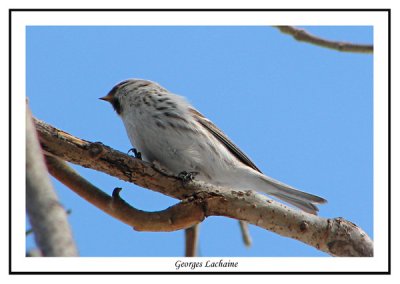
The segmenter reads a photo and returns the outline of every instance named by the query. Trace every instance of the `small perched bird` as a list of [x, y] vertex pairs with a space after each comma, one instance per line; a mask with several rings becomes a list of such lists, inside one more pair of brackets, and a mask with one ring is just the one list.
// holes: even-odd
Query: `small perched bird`
[[323, 198], [304, 192], [264, 175], [256, 165], [218, 128], [198, 111], [184, 98], [170, 92], [156, 83], [140, 79], [130, 79], [121, 82], [114, 86], [108, 94], [100, 99], [110, 102], [124, 123], [129, 139], [145, 161], [157, 163], [177, 176], [184, 172], [193, 173], [196, 179], [219, 186], [237, 189], [250, 189], [266, 193], [293, 205], [309, 213], [316, 214], [318, 210], [316, 204], [321, 204], [327, 202]]

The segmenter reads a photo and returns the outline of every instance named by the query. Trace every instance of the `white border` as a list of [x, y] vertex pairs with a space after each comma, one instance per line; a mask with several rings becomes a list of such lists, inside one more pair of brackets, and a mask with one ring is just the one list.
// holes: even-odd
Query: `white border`
[[[21, 178], [24, 173], [24, 152], [25, 130], [25, 106], [25, 27], [31, 25], [228, 25], [374, 25], [374, 135], [374, 188], [383, 189], [374, 192], [374, 219], [375, 257], [371, 258], [222, 258], [226, 261], [239, 261], [239, 267], [234, 269], [220, 269], [216, 270], [201, 268], [194, 270], [188, 269], [184, 271], [283, 271], [387, 271], [387, 230], [387, 193], [384, 189], [388, 188], [387, 131], [387, 91], [387, 64], [388, 60], [387, 47], [387, 18], [385, 13], [371, 12], [14, 12], [12, 16], [12, 129], [13, 153], [12, 182], [13, 186], [12, 213], [12, 271], [73, 271], [176, 271], [175, 264], [177, 260], [188, 261], [181, 258], [25, 258], [25, 180]], [[189, 261], [219, 260], [221, 258], [194, 258]]]

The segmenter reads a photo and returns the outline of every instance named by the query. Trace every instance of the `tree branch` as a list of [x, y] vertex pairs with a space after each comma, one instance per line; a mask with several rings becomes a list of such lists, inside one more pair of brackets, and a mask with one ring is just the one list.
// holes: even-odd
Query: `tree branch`
[[152, 212], [146, 212], [135, 208], [126, 203], [119, 195], [121, 188], [114, 189], [112, 196], [110, 196], [93, 185], [81, 176], [63, 161], [56, 157], [46, 156], [46, 162], [50, 173], [57, 179], [80, 196], [106, 213], [139, 231], [165, 232], [178, 230], [187, 228], [200, 222], [205, 218], [202, 209], [195, 203], [181, 202], [162, 211]]
[[199, 224], [197, 224], [185, 230], [185, 256], [188, 257], [193, 257], [197, 256], [198, 239], [199, 231]]
[[249, 233], [248, 226], [247, 222], [241, 221], [240, 220], [239, 225], [241, 230], [242, 238], [244, 242], [244, 244], [248, 247], [250, 247], [252, 243], [251, 237]]
[[34, 234], [35, 240], [42, 256], [77, 256], [77, 251], [68, 222], [66, 213], [60, 204], [51, 184], [43, 158], [36, 131], [28, 105], [26, 107], [26, 206], [28, 215]]
[[319, 46], [339, 51], [345, 52], [364, 53], [368, 53], [373, 54], [373, 45], [357, 44], [346, 42], [332, 41], [321, 38], [311, 34], [305, 30], [301, 29], [291, 26], [274, 26], [277, 28], [283, 33], [293, 36], [296, 40], [313, 44]]
[[[180, 179], [164, 173], [150, 164], [122, 153], [100, 143], [93, 143], [80, 139], [36, 119], [36, 125], [44, 151], [65, 160], [86, 167], [101, 171], [116, 177], [184, 201], [172, 207], [185, 205], [188, 213], [197, 216], [198, 209], [206, 216], [224, 216], [245, 221], [283, 236], [293, 238], [310, 245], [320, 250], [335, 256], [373, 256], [373, 245], [372, 241], [365, 232], [354, 224], [341, 218], [327, 219], [288, 207], [253, 191], [236, 191], [218, 187], [195, 180], [184, 184]], [[200, 218], [196, 221], [201, 222]]]

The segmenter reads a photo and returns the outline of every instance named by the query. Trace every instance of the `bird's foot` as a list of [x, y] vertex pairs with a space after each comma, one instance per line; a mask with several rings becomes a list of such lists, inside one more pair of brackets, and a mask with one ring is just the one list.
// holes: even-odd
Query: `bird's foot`
[[136, 148], [132, 148], [127, 152], [128, 156], [131, 151], [134, 155], [135, 157], [136, 158], [142, 160], [142, 156], [141, 152], [137, 151], [137, 150]]
[[189, 172], [183, 171], [178, 174], [178, 178], [179, 178], [184, 182], [188, 182], [193, 181], [195, 177], [198, 173], [199, 172]]

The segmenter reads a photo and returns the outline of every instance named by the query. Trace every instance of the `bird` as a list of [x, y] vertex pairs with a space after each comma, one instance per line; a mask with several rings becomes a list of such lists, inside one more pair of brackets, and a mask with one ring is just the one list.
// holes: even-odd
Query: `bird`
[[[317, 215], [318, 209], [317, 205], [328, 202], [323, 198], [297, 189], [284, 183], [265, 175], [239, 147], [234, 144], [223, 131], [191, 105], [186, 98], [171, 92], [155, 82], [142, 79], [128, 79], [117, 84], [101, 99], [110, 103], [123, 122], [128, 136], [137, 153], [143, 160], [160, 165], [176, 176], [189, 173], [190, 177], [221, 187], [233, 189], [249, 189], [264, 193], [294, 206], [308, 213]], [[253, 123], [249, 117], [249, 123]]]

